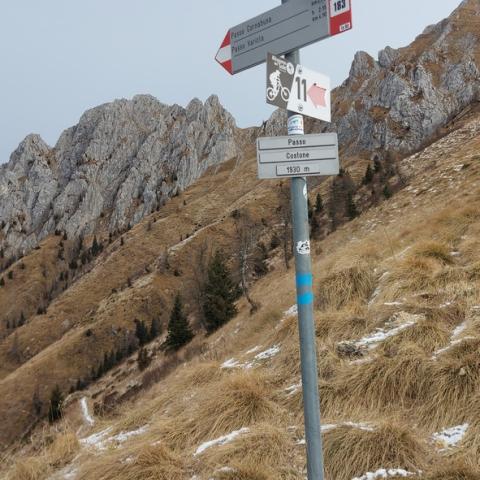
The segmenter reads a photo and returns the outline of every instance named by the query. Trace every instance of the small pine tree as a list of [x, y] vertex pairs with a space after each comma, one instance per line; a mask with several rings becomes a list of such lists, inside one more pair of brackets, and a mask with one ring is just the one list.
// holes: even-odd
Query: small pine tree
[[374, 172], [377, 173], [381, 172], [382, 170], [382, 165], [379, 159], [377, 158], [375, 158], [374, 161]]
[[5, 281], [3, 277], [1, 278], [0, 279], [0, 287], [3, 287], [5, 285]]
[[388, 184], [386, 184], [383, 190], [383, 194], [386, 199], [387, 199], [391, 198], [392, 194], [391, 190]]
[[15, 277], [14, 276], [13, 270], [11, 270], [7, 273], [9, 274], [7, 275], [10, 280], [11, 280]]
[[22, 311], [20, 317], [19, 321], [18, 326], [23, 326], [25, 324], [26, 320], [23, 312]]
[[151, 358], [146, 348], [141, 348], [138, 353], [137, 359], [137, 363], [140, 370], [141, 371], [145, 370], [150, 364], [151, 362]]
[[208, 267], [207, 278], [204, 294], [203, 310], [207, 332], [211, 333], [227, 322], [236, 315], [237, 311], [236, 307], [234, 303], [238, 296], [238, 289], [231, 280], [230, 273], [226, 265], [224, 255], [222, 251], [218, 250], [215, 253]]
[[37, 417], [39, 417], [40, 416], [42, 411], [43, 403], [40, 397], [40, 394], [38, 385], [37, 385], [34, 392], [32, 399], [32, 403], [34, 411]]
[[62, 410], [63, 402], [63, 395], [58, 385], [52, 390], [50, 400], [50, 404], [48, 414], [49, 423], [53, 423], [58, 420], [61, 419], [63, 414]]
[[310, 199], [307, 199], [307, 209], [309, 221], [311, 219], [314, 213], [314, 211], [311, 204]]
[[363, 181], [363, 182], [365, 185], [369, 184], [373, 181], [374, 175], [373, 169], [372, 168], [370, 164], [368, 164]]
[[136, 319], [135, 320], [136, 327], [135, 334], [138, 339], [140, 347], [141, 346], [145, 345], [148, 341], [149, 334], [146, 326], [144, 322], [145, 321], [140, 321]]
[[96, 256], [100, 253], [101, 249], [101, 248], [97, 240], [97, 238], [95, 235], [93, 241], [91, 248], [91, 252], [92, 256]]
[[160, 335], [161, 331], [161, 326], [159, 321], [157, 318], [153, 318], [151, 323], [149, 335], [150, 340], [152, 340], [156, 338]]
[[354, 201], [352, 193], [349, 192], [347, 196], [347, 206], [346, 204], [348, 217], [352, 220], [358, 216], [358, 211]]
[[323, 210], [323, 202], [320, 193], [318, 193], [316, 197], [315, 209], [315, 213], [318, 214], [322, 212]]
[[176, 351], [184, 345], [191, 341], [194, 335], [191, 329], [186, 316], [183, 311], [181, 296], [178, 293], [175, 298], [168, 326], [168, 334], [163, 346], [167, 350], [171, 350]]
[[311, 228], [311, 234], [313, 238], [318, 238], [318, 236], [320, 232], [320, 223], [318, 220], [316, 215], [314, 215], [311, 220], [310, 226]]

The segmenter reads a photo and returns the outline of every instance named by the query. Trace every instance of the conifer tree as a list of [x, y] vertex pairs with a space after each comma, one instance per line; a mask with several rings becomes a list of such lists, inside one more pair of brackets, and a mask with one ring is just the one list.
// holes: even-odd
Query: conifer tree
[[171, 350], [176, 351], [184, 345], [191, 341], [194, 335], [189, 324], [186, 316], [183, 311], [181, 296], [177, 294], [174, 301], [174, 305], [170, 317], [167, 337], [163, 345], [166, 350]]
[[63, 399], [63, 395], [58, 385], [57, 384], [53, 390], [52, 389], [50, 400], [50, 405], [48, 413], [48, 418], [50, 423], [53, 423], [58, 420], [62, 418], [63, 413], [62, 412]]
[[320, 193], [318, 193], [316, 197], [315, 209], [315, 213], [318, 214], [322, 212], [323, 210], [323, 202]]
[[347, 195], [347, 206], [346, 204], [347, 209], [347, 213], [350, 219], [352, 220], [358, 216], [358, 211], [354, 201], [352, 193], [349, 192]]
[[145, 345], [148, 341], [149, 339], [149, 335], [148, 330], [144, 322], [145, 321], [140, 321], [136, 319], [135, 321], [136, 327], [135, 334], [138, 339], [139, 343], [140, 347], [141, 346]]
[[153, 318], [151, 323], [149, 335], [150, 340], [152, 340], [156, 338], [160, 335], [161, 331], [161, 327], [158, 318]]
[[363, 182], [366, 185], [371, 183], [374, 177], [374, 173], [372, 169], [370, 164], [368, 164], [365, 174]]
[[389, 199], [392, 195], [391, 189], [390, 188], [388, 184], [386, 184], [383, 190], [383, 194], [386, 199]]
[[207, 278], [207, 282], [205, 287], [203, 308], [207, 332], [211, 333], [227, 322], [236, 315], [237, 311], [236, 307], [234, 303], [238, 296], [238, 289], [231, 280], [230, 273], [226, 265], [223, 252], [218, 249], [215, 253], [209, 265]]
[[144, 370], [148, 367], [151, 362], [151, 358], [146, 348], [141, 348], [138, 353], [137, 361], [140, 371]]
[[3, 277], [1, 278], [0, 279], [0, 287], [3, 287], [5, 285], [5, 281]]

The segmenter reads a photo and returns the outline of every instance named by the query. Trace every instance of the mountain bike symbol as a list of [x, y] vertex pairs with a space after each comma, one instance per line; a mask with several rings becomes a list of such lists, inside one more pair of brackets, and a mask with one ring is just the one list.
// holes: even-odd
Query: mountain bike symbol
[[290, 94], [290, 90], [282, 85], [280, 75], [280, 71], [277, 70], [271, 74], [269, 78], [271, 85], [267, 90], [267, 96], [268, 100], [273, 101], [277, 98], [280, 92], [281, 97], [283, 101], [288, 102]]

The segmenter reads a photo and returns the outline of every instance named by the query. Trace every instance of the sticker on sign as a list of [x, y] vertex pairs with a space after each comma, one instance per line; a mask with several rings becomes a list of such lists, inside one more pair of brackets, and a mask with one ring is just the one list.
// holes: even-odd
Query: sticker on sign
[[331, 85], [330, 78], [325, 75], [310, 70], [300, 65], [297, 65], [290, 96], [287, 106], [288, 110], [321, 120], [327, 122], [331, 122]]

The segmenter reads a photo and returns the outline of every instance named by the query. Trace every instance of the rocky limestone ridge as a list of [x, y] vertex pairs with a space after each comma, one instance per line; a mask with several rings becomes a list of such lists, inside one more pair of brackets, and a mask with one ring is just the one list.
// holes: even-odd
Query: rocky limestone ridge
[[[417, 150], [435, 138], [439, 130], [472, 103], [480, 100], [480, 0], [464, 0], [450, 16], [436, 25], [427, 27], [410, 46], [396, 50], [388, 47], [379, 52], [377, 61], [365, 52], [358, 52], [355, 56], [347, 80], [334, 91], [332, 108], [334, 121], [328, 126], [319, 122], [307, 122], [306, 131], [338, 131], [340, 144], [346, 154], [353, 154], [391, 151], [403, 153], [410, 153]], [[285, 134], [285, 112], [276, 111], [269, 120], [266, 130], [267, 134]]]
[[10, 161], [0, 168], [0, 244], [6, 255], [22, 253], [36, 246], [40, 240], [56, 230], [65, 231], [71, 237], [92, 234], [101, 227], [108, 232], [115, 232], [134, 224], [160, 206], [170, 197], [191, 184], [210, 167], [236, 157], [240, 150], [236, 140], [237, 129], [233, 118], [220, 104], [217, 96], [212, 96], [203, 104], [199, 99], [193, 99], [186, 108], [164, 105], [151, 96], [141, 95], [129, 100], [118, 100], [89, 110], [81, 118], [78, 124], [63, 133], [54, 148], [50, 148], [38, 135], [29, 135], [11, 156]]

